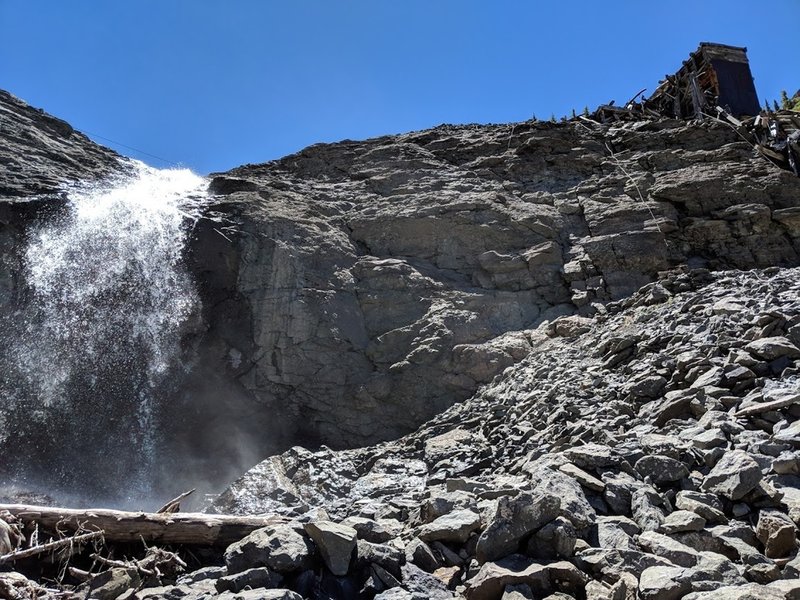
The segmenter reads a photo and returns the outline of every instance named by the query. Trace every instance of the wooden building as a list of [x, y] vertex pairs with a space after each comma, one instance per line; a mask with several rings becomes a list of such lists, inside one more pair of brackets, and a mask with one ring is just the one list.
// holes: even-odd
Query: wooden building
[[644, 103], [644, 107], [677, 118], [702, 118], [707, 114], [717, 115], [713, 108], [719, 106], [734, 117], [754, 116], [759, 113], [760, 107], [746, 53], [746, 48], [703, 42], [675, 74], [666, 76], [652, 95]]

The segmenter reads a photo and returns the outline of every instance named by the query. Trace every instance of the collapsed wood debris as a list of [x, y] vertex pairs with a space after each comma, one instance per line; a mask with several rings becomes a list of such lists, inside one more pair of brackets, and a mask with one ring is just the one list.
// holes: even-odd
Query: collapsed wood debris
[[752, 144], [763, 157], [800, 177], [800, 112], [793, 110], [771, 110], [760, 107], [746, 53], [746, 48], [703, 42], [675, 74], [666, 76], [651, 96], [643, 98], [644, 89], [622, 106], [615, 106], [613, 101], [598, 107], [593, 113], [579, 117], [583, 120], [606, 124], [624, 121], [671, 118], [721, 121], [736, 129], [742, 138]]
[[[192, 493], [188, 492], [167, 503], [162, 512], [150, 513], [100, 509], [74, 509], [16, 504], [0, 505], [0, 600], [66, 597], [104, 585], [109, 577], [123, 573], [151, 587], [175, 582], [182, 573], [202, 565], [205, 561], [218, 562], [225, 548], [257, 529], [283, 522], [281, 517], [251, 517], [177, 512], [180, 500]], [[47, 586], [33, 581], [48, 581]]]

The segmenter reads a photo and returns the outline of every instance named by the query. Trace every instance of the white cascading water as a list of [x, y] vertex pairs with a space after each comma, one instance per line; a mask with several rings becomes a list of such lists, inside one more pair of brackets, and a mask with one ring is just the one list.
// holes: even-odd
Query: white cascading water
[[[179, 359], [181, 330], [200, 305], [195, 287], [182, 261], [188, 228], [201, 212], [205, 195], [206, 181], [186, 169], [158, 170], [136, 162], [134, 175], [108, 184], [71, 189], [67, 211], [31, 235], [25, 256], [26, 279], [31, 292], [32, 316], [15, 354], [27, 388], [36, 396], [35, 407], [41, 415], [69, 415], [69, 402], [76, 402], [75, 412], [116, 411], [131, 422], [119, 424], [110, 418], [103, 427], [114, 429], [119, 439], [112, 445], [98, 446], [97, 452], [136, 452], [137, 473], [131, 473], [132, 485], [128, 492], [142, 494], [155, 452], [154, 393]], [[80, 409], [76, 396], [103, 396], [80, 401], [91, 409]], [[93, 414], [75, 414], [74, 419], [93, 419]], [[97, 437], [112, 433], [96, 431]], [[83, 443], [84, 434], [75, 443]]]

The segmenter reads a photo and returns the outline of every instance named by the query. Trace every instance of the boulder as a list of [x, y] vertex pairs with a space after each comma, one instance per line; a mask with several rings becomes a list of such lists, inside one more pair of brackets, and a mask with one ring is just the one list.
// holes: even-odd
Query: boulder
[[662, 522], [658, 529], [661, 533], [668, 534], [686, 531], [695, 531], [702, 530], [705, 526], [707, 520], [695, 512], [686, 510], [678, 510], [669, 514]]
[[497, 600], [501, 597], [506, 586], [522, 584], [529, 586], [534, 594], [542, 596], [555, 591], [573, 592], [584, 588], [588, 580], [587, 576], [570, 563], [565, 561], [550, 563], [546, 565], [539, 564], [519, 555], [513, 555], [495, 562], [488, 562], [483, 565], [477, 575], [466, 583], [466, 596], [468, 600]]
[[216, 590], [221, 593], [228, 591], [237, 593], [246, 589], [261, 588], [273, 588], [278, 586], [283, 579], [280, 575], [266, 567], [256, 567], [217, 579], [215, 583]]
[[524, 537], [555, 519], [559, 514], [561, 503], [559, 498], [553, 494], [537, 492], [524, 492], [512, 498], [506, 497], [499, 499], [497, 510], [493, 520], [478, 538], [476, 549], [476, 558], [481, 563], [498, 559], [518, 551], [520, 543]]
[[87, 597], [92, 600], [114, 600], [128, 590], [138, 588], [141, 583], [141, 578], [137, 569], [131, 568], [115, 567], [97, 575], [89, 582]]
[[481, 526], [480, 516], [472, 510], [457, 510], [439, 517], [432, 522], [422, 526], [418, 532], [418, 537], [425, 542], [437, 541], [464, 543], [470, 536], [475, 531]]
[[765, 360], [774, 360], [783, 357], [787, 357], [793, 359], [800, 358], [800, 349], [785, 337], [777, 336], [757, 339], [749, 343], [745, 346], [745, 350], [758, 357]]
[[747, 453], [741, 450], [732, 450], [726, 452], [704, 479], [701, 485], [702, 490], [719, 494], [731, 500], [738, 500], [744, 497], [747, 493], [756, 488], [763, 476], [758, 463]]
[[647, 478], [655, 485], [669, 484], [680, 480], [688, 476], [689, 472], [688, 468], [680, 461], [670, 457], [661, 455], [651, 455], [643, 457], [636, 462], [634, 468], [643, 478]]
[[304, 529], [315, 543], [327, 567], [334, 575], [341, 576], [346, 575], [357, 543], [357, 532], [354, 528], [327, 521], [317, 521], [305, 524]]
[[274, 571], [283, 573], [301, 570], [307, 567], [313, 551], [313, 545], [305, 536], [288, 524], [258, 529], [241, 540], [229, 546], [224, 555], [228, 573], [232, 574], [257, 567], [265, 566]]
[[704, 518], [708, 523], [726, 523], [729, 522], [722, 509], [722, 504], [719, 499], [715, 494], [697, 492], [684, 490], [677, 493], [675, 503], [676, 507], [679, 509], [693, 512]]
[[760, 510], [756, 531], [756, 535], [765, 548], [765, 555], [769, 558], [779, 558], [787, 556], [795, 549], [797, 541], [795, 525], [787, 515], [777, 510]]
[[687, 570], [679, 567], [668, 567], [658, 566], [645, 569], [639, 579], [639, 597], [643, 600], [677, 600], [683, 597], [691, 588]]

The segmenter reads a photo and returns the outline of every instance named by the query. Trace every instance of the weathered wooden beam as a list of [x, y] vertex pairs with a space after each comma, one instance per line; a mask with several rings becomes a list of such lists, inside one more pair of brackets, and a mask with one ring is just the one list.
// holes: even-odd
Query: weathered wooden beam
[[18, 518], [25, 524], [38, 524], [39, 528], [51, 531], [82, 531], [103, 530], [106, 541], [119, 542], [139, 542], [143, 540], [148, 543], [162, 544], [213, 546], [226, 546], [243, 538], [256, 529], [285, 522], [284, 518], [277, 516], [262, 517], [206, 514], [202, 513], [153, 513], [121, 511], [108, 509], [80, 509], [12, 504], [0, 504], [0, 513], [6, 511]]

